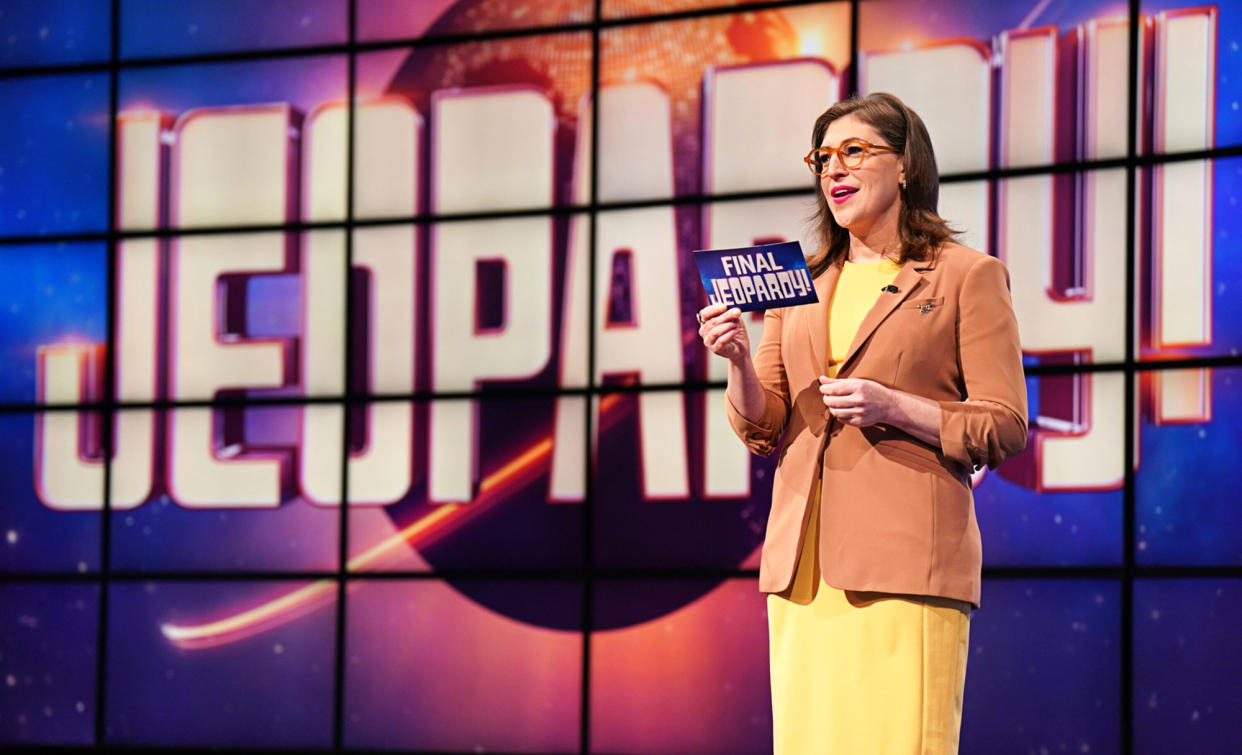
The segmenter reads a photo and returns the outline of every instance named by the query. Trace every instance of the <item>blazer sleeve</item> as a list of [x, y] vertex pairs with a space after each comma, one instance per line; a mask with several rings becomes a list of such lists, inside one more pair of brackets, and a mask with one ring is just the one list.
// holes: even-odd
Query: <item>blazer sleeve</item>
[[763, 456], [770, 455], [776, 448], [789, 417], [790, 407], [788, 383], [781, 352], [781, 340], [783, 324], [784, 308], [768, 309], [765, 314], [761, 339], [753, 359], [756, 372], [765, 394], [765, 407], [761, 416], [749, 418], [741, 414], [733, 405], [726, 391], [725, 398], [726, 415], [734, 431], [751, 452]]
[[993, 468], [1025, 447], [1027, 436], [1027, 400], [1017, 325], [1010, 297], [1008, 271], [1000, 260], [983, 254], [969, 269], [959, 292], [958, 355], [966, 401], [940, 401], [940, 439], [944, 455], [974, 469], [986, 466]]

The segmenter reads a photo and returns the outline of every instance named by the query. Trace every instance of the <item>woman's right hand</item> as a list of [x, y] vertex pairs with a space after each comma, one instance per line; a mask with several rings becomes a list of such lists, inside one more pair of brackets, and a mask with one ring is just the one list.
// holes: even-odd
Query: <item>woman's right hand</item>
[[728, 309], [724, 303], [717, 303], [701, 309], [698, 314], [702, 323], [699, 329], [699, 334], [709, 351], [733, 361], [738, 361], [744, 358], [748, 359], [751, 352], [747, 330], [741, 320], [741, 311], [736, 308]]

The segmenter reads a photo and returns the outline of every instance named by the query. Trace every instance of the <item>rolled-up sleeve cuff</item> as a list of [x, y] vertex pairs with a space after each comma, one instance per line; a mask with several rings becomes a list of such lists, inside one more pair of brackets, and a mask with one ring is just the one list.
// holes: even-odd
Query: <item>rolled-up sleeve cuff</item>
[[940, 410], [939, 431], [942, 451], [945, 456], [972, 469], [976, 465], [966, 445], [966, 422], [962, 412], [958, 411], [959, 402], [940, 401], [939, 404]]
[[726, 392], [725, 399], [726, 414], [734, 431], [749, 449], [756, 454], [767, 456], [775, 450], [780, 431], [774, 424], [768, 423], [773, 401], [783, 404], [780, 400], [765, 390], [766, 405], [764, 416], [754, 420], [747, 418], [734, 407]]
[[957, 402], [945, 401], [940, 403], [941, 412], [940, 425], [941, 450], [945, 456], [974, 469], [984, 466], [994, 469], [1004, 460], [1022, 451], [1026, 444], [1027, 424], [1016, 411], [1002, 404], [989, 401], [975, 401]]

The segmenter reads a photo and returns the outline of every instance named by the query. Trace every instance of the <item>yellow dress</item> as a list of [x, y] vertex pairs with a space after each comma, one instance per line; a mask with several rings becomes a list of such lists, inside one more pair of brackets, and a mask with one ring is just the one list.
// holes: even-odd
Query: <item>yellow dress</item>
[[[793, 582], [785, 592], [767, 596], [775, 755], [805, 755], [828, 753], [875, 755], [945, 754], [957, 752], [967, 654], [970, 607], [966, 602], [930, 596], [909, 596], [841, 590], [830, 586], [818, 569], [819, 496], [815, 497]], [[830, 376], [834, 376], [863, 318], [900, 267], [885, 261], [861, 264], [845, 263], [830, 306]]]

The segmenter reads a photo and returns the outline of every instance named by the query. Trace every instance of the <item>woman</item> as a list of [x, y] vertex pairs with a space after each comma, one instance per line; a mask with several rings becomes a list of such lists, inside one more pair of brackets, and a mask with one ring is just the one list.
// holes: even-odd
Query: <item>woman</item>
[[808, 162], [817, 177], [817, 254], [809, 260], [820, 301], [815, 305], [769, 310], [754, 359], [738, 311], [716, 304], [700, 311], [700, 335], [709, 350], [729, 360], [726, 412], [735, 431], [755, 454], [770, 455], [783, 435], [760, 571], [760, 587], [768, 596], [775, 748], [777, 753], [953, 753], [958, 749], [970, 611], [979, 604], [981, 549], [971, 490], [970, 472], [1019, 452], [1026, 442], [1026, 401], [1017, 328], [1009, 297], [1007, 271], [997, 259], [952, 242], [953, 232], [937, 214], [938, 175], [929, 138], [921, 119], [892, 94], [874, 94], [837, 103], [816, 120]]

